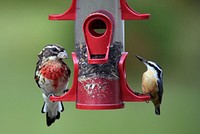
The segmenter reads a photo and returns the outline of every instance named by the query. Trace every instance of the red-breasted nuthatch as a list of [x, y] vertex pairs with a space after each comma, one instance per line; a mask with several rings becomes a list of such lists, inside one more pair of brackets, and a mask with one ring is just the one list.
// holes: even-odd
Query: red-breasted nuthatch
[[151, 61], [148, 61], [141, 57], [136, 55], [137, 58], [146, 65], [147, 69], [147, 71], [143, 73], [142, 80], [142, 90], [144, 94], [149, 94], [151, 96], [151, 100], [153, 103], [155, 107], [155, 111], [156, 115], [160, 115], [160, 105], [162, 100], [163, 90], [163, 73], [161, 67], [155, 63]]

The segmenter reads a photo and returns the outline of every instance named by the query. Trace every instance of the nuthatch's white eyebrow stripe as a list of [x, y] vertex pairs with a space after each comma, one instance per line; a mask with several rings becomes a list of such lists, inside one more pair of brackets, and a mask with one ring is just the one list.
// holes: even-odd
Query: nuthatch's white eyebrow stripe
[[162, 71], [161, 67], [154, 63], [155, 62], [149, 61], [150, 65], [151, 64], [161, 71]]
[[159, 66], [155, 63], [151, 61], [148, 61], [149, 65], [150, 66], [154, 68], [156, 71], [157, 69], [158, 77], [161, 78], [162, 78], [162, 70], [160, 66]]

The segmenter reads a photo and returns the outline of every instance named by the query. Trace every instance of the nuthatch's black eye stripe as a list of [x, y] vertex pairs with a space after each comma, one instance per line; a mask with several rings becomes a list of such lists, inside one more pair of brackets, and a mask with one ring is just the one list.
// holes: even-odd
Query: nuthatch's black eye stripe
[[151, 62], [148, 62], [149, 66], [153, 67], [157, 72], [158, 74], [158, 78], [161, 78], [162, 76], [162, 70], [160, 66], [156, 64], [152, 64]]

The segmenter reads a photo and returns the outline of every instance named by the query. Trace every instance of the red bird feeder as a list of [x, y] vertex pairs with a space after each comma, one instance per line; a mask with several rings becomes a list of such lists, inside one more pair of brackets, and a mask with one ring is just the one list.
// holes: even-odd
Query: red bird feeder
[[150, 15], [148, 14], [140, 14], [136, 12], [130, 8], [125, 0], [72, 0], [72, 3], [70, 7], [65, 13], [56, 15], [50, 15], [49, 18], [51, 20], [75, 20], [75, 52], [72, 53], [72, 56], [74, 64], [74, 73], [73, 84], [70, 90], [66, 93], [61, 96], [52, 96], [50, 99], [53, 101], [76, 101], [76, 107], [79, 109], [103, 110], [104, 109], [118, 109], [124, 107], [124, 101], [135, 102], [141, 102], [150, 100], [150, 96], [145, 96], [145, 95], [136, 93], [128, 86], [126, 78], [125, 63], [128, 53], [124, 51], [124, 20], [141, 20], [148, 19]]

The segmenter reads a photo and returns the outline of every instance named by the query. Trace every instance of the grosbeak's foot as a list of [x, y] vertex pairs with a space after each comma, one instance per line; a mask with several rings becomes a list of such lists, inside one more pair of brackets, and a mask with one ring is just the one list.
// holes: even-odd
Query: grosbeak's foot
[[48, 95], [48, 99], [49, 98], [52, 96], [54, 96], [52, 93]]
[[54, 97], [54, 95], [53, 94], [49, 94], [48, 97], [51, 102], [55, 102], [53, 101], [51, 101], [50, 97]]
[[62, 92], [65, 93], [66, 93], [70, 90], [68, 89], [66, 89]]

